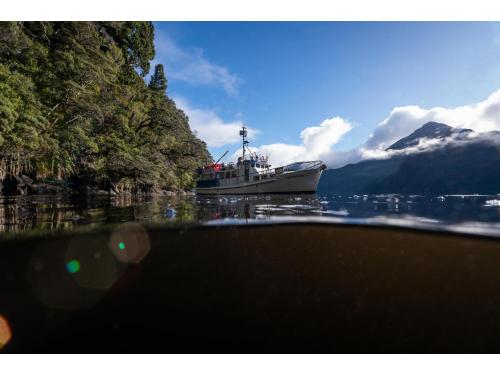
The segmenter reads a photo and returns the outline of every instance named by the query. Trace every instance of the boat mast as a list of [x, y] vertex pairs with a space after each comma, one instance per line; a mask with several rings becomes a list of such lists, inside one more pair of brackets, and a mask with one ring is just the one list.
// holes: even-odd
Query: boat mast
[[245, 158], [245, 146], [249, 143], [246, 139], [247, 134], [247, 130], [245, 126], [243, 124], [242, 129], [241, 131], [240, 129], [240, 136], [242, 136], [242, 145], [243, 157], [242, 159], [244, 162]]

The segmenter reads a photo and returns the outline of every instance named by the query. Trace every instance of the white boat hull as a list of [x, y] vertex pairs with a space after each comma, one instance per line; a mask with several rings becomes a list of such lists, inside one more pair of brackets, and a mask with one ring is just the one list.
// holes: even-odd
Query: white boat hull
[[264, 180], [249, 182], [228, 186], [222, 186], [202, 188], [196, 188], [196, 194], [213, 195], [227, 195], [250, 194], [298, 193], [305, 194], [315, 193], [318, 185], [319, 179], [323, 170], [321, 167], [316, 169], [304, 170], [284, 173]]

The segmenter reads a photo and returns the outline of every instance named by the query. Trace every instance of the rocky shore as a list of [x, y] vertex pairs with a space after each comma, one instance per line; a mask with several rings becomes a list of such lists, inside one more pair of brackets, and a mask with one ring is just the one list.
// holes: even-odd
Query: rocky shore
[[3, 183], [0, 183], [0, 195], [40, 195], [63, 194], [110, 195], [111, 196], [141, 194], [151, 194], [171, 196], [182, 196], [194, 194], [190, 191], [175, 189], [156, 189], [149, 191], [141, 191], [121, 190], [111, 187], [108, 190], [98, 186], [71, 183], [63, 180], [37, 181], [26, 175], [22, 175], [4, 179]]

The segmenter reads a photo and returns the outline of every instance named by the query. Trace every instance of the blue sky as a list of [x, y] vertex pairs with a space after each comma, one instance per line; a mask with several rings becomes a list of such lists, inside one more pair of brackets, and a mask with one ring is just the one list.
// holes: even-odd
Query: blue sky
[[[252, 146], [266, 145], [276, 163], [311, 157], [329, 159], [332, 165], [354, 160], [352, 151], [367, 147], [371, 133], [379, 142], [370, 148], [384, 148], [396, 137], [414, 131], [420, 121], [431, 119], [451, 122], [452, 126], [469, 126], [478, 131], [496, 129], [496, 119], [486, 118], [481, 104], [500, 88], [500, 24], [473, 22], [369, 22], [155, 22], [155, 43], [157, 54], [154, 63], [164, 63], [169, 82], [168, 92], [186, 112], [191, 120], [191, 125], [209, 145], [209, 149], [215, 158], [226, 150], [234, 152], [238, 149], [238, 136], [232, 133], [243, 122], [253, 129]], [[393, 121], [391, 114], [396, 107], [407, 108]], [[409, 124], [393, 123], [402, 119]], [[431, 111], [438, 106], [442, 111]], [[303, 133], [307, 127], [313, 130]]]

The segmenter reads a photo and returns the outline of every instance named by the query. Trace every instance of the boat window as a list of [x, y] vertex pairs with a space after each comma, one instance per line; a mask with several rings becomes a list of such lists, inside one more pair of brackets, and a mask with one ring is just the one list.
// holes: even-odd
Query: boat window
[[225, 177], [228, 178], [232, 177], [231, 176], [231, 172], [226, 172], [226, 173]]
[[232, 171], [231, 173], [231, 177], [237, 177], [237, 172], [236, 171]]
[[266, 175], [262, 175], [261, 178], [263, 179], [267, 179], [268, 176]]
[[261, 167], [260, 164], [256, 164], [256, 167], [259, 168]]
[[256, 175], [258, 176], [254, 176], [254, 180], [257, 181], [258, 181], [260, 176]]

